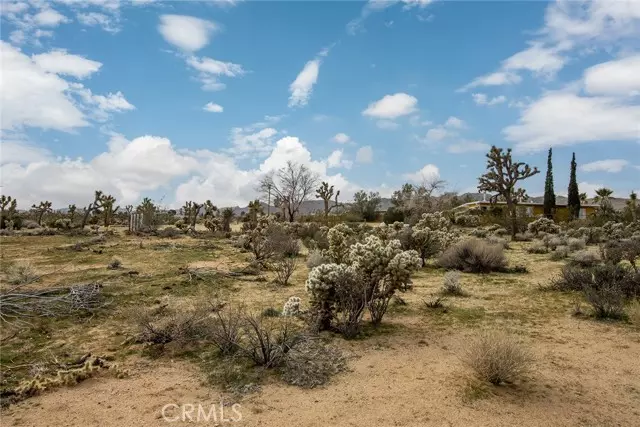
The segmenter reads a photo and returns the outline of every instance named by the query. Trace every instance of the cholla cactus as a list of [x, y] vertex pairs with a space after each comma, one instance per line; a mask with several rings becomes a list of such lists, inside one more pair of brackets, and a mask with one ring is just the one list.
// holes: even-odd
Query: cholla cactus
[[528, 224], [527, 228], [529, 232], [535, 234], [536, 236], [541, 232], [552, 234], [556, 234], [560, 232], [560, 227], [554, 223], [554, 221], [545, 217], [541, 217], [536, 220]]
[[608, 221], [602, 226], [602, 230], [604, 235], [607, 239], [612, 240], [619, 240], [625, 238], [630, 237], [631, 233], [628, 233], [628, 231], [623, 223], [618, 223], [614, 221]]
[[434, 213], [424, 213], [421, 218], [415, 226], [415, 228], [421, 229], [428, 228], [432, 230], [445, 231], [451, 230], [452, 226], [451, 221], [439, 211]]
[[340, 286], [349, 285], [356, 283], [358, 279], [356, 270], [352, 267], [344, 264], [323, 264], [312, 269], [309, 274], [306, 284], [306, 290], [311, 296], [311, 304], [316, 325], [319, 330], [327, 330], [331, 328], [331, 323], [336, 314], [336, 294], [337, 290]]
[[283, 307], [282, 314], [284, 316], [290, 316], [290, 317], [299, 315], [301, 310], [300, 311], [301, 300], [299, 297], [291, 296], [286, 302]]
[[355, 240], [354, 231], [344, 224], [338, 224], [330, 229], [327, 234], [327, 238], [329, 243], [329, 248], [322, 254], [336, 264], [340, 264], [345, 262], [351, 245]]
[[390, 300], [397, 290], [407, 286], [410, 282], [410, 277], [413, 271], [417, 270], [421, 264], [417, 251], [402, 251], [401, 244], [397, 239], [385, 243], [376, 236], [368, 236], [363, 243], [357, 243], [350, 248], [349, 259], [352, 267], [361, 277], [365, 284], [367, 306], [374, 324], [379, 324], [387, 309]]

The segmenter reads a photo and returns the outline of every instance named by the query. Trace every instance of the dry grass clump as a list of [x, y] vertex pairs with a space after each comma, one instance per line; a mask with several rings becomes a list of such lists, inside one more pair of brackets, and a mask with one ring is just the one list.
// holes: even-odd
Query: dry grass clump
[[443, 280], [442, 294], [446, 295], [457, 296], [466, 296], [467, 294], [463, 289], [460, 283], [460, 272], [453, 270], [445, 273]]
[[22, 285], [26, 285], [35, 282], [40, 279], [40, 276], [35, 270], [30, 263], [25, 263], [23, 264], [13, 264], [8, 267], [7, 272], [7, 283], [15, 286]]
[[116, 270], [122, 268], [122, 262], [119, 258], [115, 257], [113, 257], [110, 261], [107, 267], [107, 269], [112, 270]]
[[478, 379], [497, 385], [504, 383], [512, 383], [522, 378], [530, 371], [533, 359], [529, 351], [522, 347], [520, 343], [512, 336], [500, 331], [487, 331], [482, 333], [470, 342], [465, 351], [463, 360], [474, 372]]
[[504, 269], [507, 265], [507, 261], [503, 251], [503, 247], [496, 245], [477, 239], [469, 239], [458, 243], [448, 248], [438, 259], [438, 263], [441, 267], [471, 272], [487, 273], [493, 271], [499, 271]]

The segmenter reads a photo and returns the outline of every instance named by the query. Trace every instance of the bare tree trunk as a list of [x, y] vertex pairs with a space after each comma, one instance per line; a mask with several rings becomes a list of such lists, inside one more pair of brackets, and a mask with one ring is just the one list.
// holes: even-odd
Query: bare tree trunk
[[515, 238], [515, 236], [518, 230], [517, 231], [518, 226], [517, 221], [517, 213], [516, 204], [512, 203], [514, 202], [507, 202], [509, 212], [511, 217], [511, 234], [512, 238]]
[[92, 210], [93, 206], [93, 204], [90, 204], [85, 210], [85, 211], [81, 225], [81, 229], [85, 229], [84, 228], [88, 220], [88, 218]]

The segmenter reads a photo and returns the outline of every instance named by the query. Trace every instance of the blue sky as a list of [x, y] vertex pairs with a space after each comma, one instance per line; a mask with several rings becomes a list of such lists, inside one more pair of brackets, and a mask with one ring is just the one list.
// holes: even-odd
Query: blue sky
[[123, 203], [134, 203], [146, 195], [172, 207], [189, 199], [210, 199], [219, 205], [242, 205], [256, 196], [255, 185], [260, 177], [292, 160], [304, 163], [348, 197], [361, 188], [388, 195], [403, 183], [441, 177], [450, 191], [474, 191], [490, 144], [514, 148], [515, 157], [543, 170], [524, 185], [533, 196], [542, 193], [547, 149], [553, 146], [556, 193], [565, 194], [571, 153], [578, 153], [580, 190], [591, 193], [600, 186], [612, 187], [620, 197], [640, 187], [640, 2], [635, 0], [612, 2], [472, 2], [432, 1], [354, 2], [264, 1], [232, 2], [87, 0], [2, 1], [2, 192], [17, 197], [22, 207], [46, 198], [58, 206], [87, 202], [95, 188], [110, 192]]

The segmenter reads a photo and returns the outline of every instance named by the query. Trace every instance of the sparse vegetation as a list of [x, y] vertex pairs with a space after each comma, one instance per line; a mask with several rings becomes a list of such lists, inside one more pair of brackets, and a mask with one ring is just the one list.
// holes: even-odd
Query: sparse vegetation
[[498, 331], [488, 331], [480, 334], [465, 345], [465, 350], [463, 359], [479, 379], [495, 385], [513, 383], [521, 379], [530, 371], [532, 363], [532, 355], [514, 337]]
[[467, 272], [484, 273], [501, 270], [505, 268], [507, 263], [502, 246], [495, 245], [476, 239], [469, 239], [454, 245], [445, 251], [438, 260], [438, 264], [444, 268], [455, 269]]

